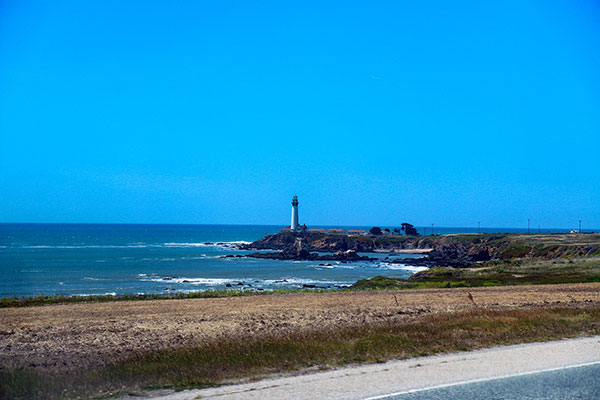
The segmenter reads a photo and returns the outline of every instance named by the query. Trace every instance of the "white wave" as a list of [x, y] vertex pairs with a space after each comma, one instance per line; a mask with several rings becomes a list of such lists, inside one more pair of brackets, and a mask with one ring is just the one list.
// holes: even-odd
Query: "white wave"
[[56, 248], [62, 248], [65, 246], [54, 246], [36, 245], [32, 245], [30, 246], [15, 246], [16, 248], [35, 249]]
[[411, 272], [418, 272], [430, 269], [428, 267], [420, 266], [412, 266], [401, 264], [393, 264], [383, 263], [378, 265], [386, 269], [393, 270], [403, 270]]
[[0, 246], [0, 248], [38, 249], [117, 249], [140, 248], [171, 247], [211, 247], [231, 249], [235, 249], [241, 245], [249, 244], [252, 242], [246, 241], [221, 241], [217, 242], [201, 242], [203, 243], [187, 242], [180, 243], [178, 242], [170, 242], [162, 244], [151, 244], [137, 243], [121, 245], [26, 245], [4, 246]]
[[260, 281], [266, 284], [278, 284], [282, 285], [291, 284], [295, 284], [299, 285], [303, 284], [324, 285], [339, 284], [343, 284], [344, 282], [337, 281], [319, 280], [300, 278], [282, 278], [284, 279], [271, 280], [269, 279]]
[[213, 256], [201, 255], [203, 256], [195, 257], [182, 257], [182, 260], [192, 260], [209, 259], [221, 259], [222, 257], [221, 255]]
[[164, 278], [150, 278], [144, 280], [149, 281], [165, 283], [185, 283], [197, 285], [222, 285], [235, 282], [236, 283], [244, 280], [227, 279], [223, 278]]
[[366, 268], [373, 267], [373, 264], [353, 264], [349, 263], [339, 264], [334, 264], [326, 263], [328, 264], [321, 265], [317, 264], [308, 266], [311, 268], [322, 269], [349, 269]]
[[145, 244], [143, 245], [136, 244], [132, 245], [32, 245], [14, 246], [14, 248], [27, 249], [109, 249], [140, 248], [157, 247], [157, 245], [151, 245]]
[[244, 241], [232, 241], [224, 242], [218, 241], [220, 242], [198, 242], [200, 243], [192, 242], [172, 242], [164, 243], [164, 246], [169, 247], [211, 247], [231, 249], [235, 249], [241, 245], [249, 244], [252, 242]]
[[[257, 278], [247, 278], [243, 279], [239, 278], [204, 278], [166, 277], [161, 278], [157, 277], [153, 277], [141, 276], [142, 280], [145, 281], [158, 282], [166, 284], [172, 283], [211, 286], [230, 284], [234, 286], [255, 286], [259, 287], [263, 285], [272, 286], [299, 285], [309, 284], [314, 285], [332, 285], [351, 284], [354, 282], [346, 282], [326, 280], [320, 280], [300, 278], [263, 279]], [[243, 285], [238, 285], [239, 283], [243, 283]]]
[[88, 294], [90, 293], [75, 294], [74, 296], [86, 297], [91, 296], [107, 295], [110, 296], [115, 296], [118, 294], [115, 292], [107, 292], [103, 294]]
[[169, 247], [211, 247], [215, 245], [211, 243], [182, 243], [170, 242], [168, 243], [164, 243], [164, 246]]
[[403, 264], [389, 263], [380, 263], [376, 264], [368, 263], [345, 263], [329, 264], [331, 263], [323, 264], [314, 264], [309, 266], [310, 268], [321, 269], [357, 269], [361, 268], [368, 269], [377, 269], [398, 270], [402, 270], [413, 273], [429, 269], [428, 267], [418, 266], [411, 266]]

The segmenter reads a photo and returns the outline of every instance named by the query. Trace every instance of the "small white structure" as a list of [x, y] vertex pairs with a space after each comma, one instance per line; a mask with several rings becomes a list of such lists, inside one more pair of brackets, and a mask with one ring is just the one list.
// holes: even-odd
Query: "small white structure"
[[293, 231], [298, 231], [299, 226], [298, 217], [298, 204], [299, 204], [298, 200], [297, 195], [294, 195], [292, 199], [292, 210], [291, 221], [290, 230]]
[[347, 231], [348, 235], [364, 235], [367, 233], [363, 230], [356, 229], [352, 229]]

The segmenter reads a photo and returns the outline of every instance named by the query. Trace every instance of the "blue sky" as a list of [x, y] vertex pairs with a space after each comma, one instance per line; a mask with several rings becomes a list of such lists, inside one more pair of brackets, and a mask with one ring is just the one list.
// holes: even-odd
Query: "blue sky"
[[82, 222], [287, 224], [292, 194], [299, 194], [301, 223], [319, 225], [396, 225], [406, 221], [420, 225], [509, 227], [533, 226], [571, 228], [582, 218], [584, 227], [600, 229], [600, 5], [593, 1], [521, 1], [493, 2], [465, 1], [283, 2], [259, 1], [54, 1], [2, 0], [0, 10], [0, 222]]

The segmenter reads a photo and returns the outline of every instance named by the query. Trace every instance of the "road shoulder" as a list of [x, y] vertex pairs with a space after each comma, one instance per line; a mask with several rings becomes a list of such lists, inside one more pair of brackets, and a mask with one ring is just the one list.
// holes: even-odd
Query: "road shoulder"
[[331, 371], [267, 379], [255, 382], [198, 390], [189, 390], [152, 398], [164, 400], [211, 399], [229, 400], [240, 399], [377, 399], [387, 395], [398, 394], [430, 388], [518, 375], [600, 362], [600, 336], [496, 347], [482, 350], [426, 357], [368, 365], [348, 367]]

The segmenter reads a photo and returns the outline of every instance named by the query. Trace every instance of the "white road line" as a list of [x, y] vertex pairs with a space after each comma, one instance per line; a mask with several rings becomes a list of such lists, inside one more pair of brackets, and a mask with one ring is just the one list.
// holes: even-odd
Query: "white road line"
[[600, 364], [600, 360], [599, 361], [591, 362], [567, 366], [545, 369], [512, 374], [489, 378], [482, 378], [450, 383], [424, 388], [413, 389], [404, 391], [364, 398], [363, 400], [378, 400], [401, 395], [426, 391], [457, 386], [475, 383], [498, 380], [508, 378], [524, 376], [547, 372], [576, 368]]

